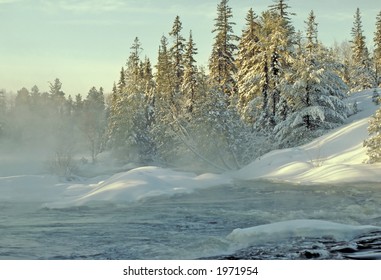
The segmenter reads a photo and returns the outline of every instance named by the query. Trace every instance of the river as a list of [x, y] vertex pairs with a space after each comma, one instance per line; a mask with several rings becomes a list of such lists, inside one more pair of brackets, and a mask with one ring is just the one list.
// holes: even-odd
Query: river
[[[332, 186], [306, 186], [260, 181], [243, 181], [228, 185], [223, 185], [170, 196], [165, 195], [148, 198], [134, 203], [92, 203], [84, 206], [61, 209], [43, 208], [41, 204], [24, 202], [0, 202], [0, 259], [167, 259], [241, 258], [246, 259], [302, 259], [306, 258], [325, 259], [335, 259], [346, 258], [348, 246], [341, 240], [331, 240], [322, 234], [321, 238], [308, 238], [297, 236], [279, 240], [270, 240], [249, 248], [241, 248], [233, 244], [227, 237], [235, 228], [246, 228], [286, 221], [301, 219], [329, 221], [349, 225], [368, 225], [381, 226], [381, 184], [359, 184]], [[381, 237], [376, 233], [373, 249], [374, 256], [381, 252]], [[331, 251], [334, 246], [342, 246], [345, 250]]]

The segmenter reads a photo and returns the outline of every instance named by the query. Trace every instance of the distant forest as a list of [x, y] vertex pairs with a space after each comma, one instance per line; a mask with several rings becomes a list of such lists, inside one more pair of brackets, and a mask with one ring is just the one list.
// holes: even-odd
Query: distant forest
[[[293, 13], [286, 0], [274, 0], [267, 10], [258, 15], [253, 8], [247, 12], [246, 23], [241, 34], [233, 34], [233, 13], [228, 0], [223, 0], [218, 4], [214, 25], [211, 29], [214, 36], [214, 41], [207, 69], [198, 66], [195, 58], [197, 47], [191, 32], [185, 36], [182, 32], [182, 22], [178, 15], [174, 20], [172, 30], [160, 39], [156, 63], [152, 64], [149, 58], [141, 58], [142, 47], [138, 37], [132, 43], [128, 59], [113, 86], [112, 93], [105, 94], [102, 88], [91, 88], [87, 95], [66, 96], [62, 89], [62, 83], [58, 78], [50, 82], [50, 92], [41, 92], [37, 86], [30, 89], [21, 88], [12, 99], [4, 90], [0, 92], [0, 142], [4, 149], [27, 146], [33, 149], [51, 149], [51, 171], [61, 176], [71, 176], [80, 162], [96, 163], [101, 153], [108, 152], [122, 163], [153, 164], [165, 166], [220, 171], [238, 169], [270, 150], [300, 145], [344, 123], [348, 116], [356, 113], [356, 104], [350, 106], [344, 101], [352, 92], [379, 87], [381, 80], [381, 11], [374, 20], [376, 26], [373, 53], [367, 47], [363, 29], [360, 8], [355, 11], [350, 41], [329, 48], [319, 41], [316, 17], [312, 10], [306, 19], [304, 31], [296, 31], [291, 20]], [[368, 140], [366, 144], [374, 156], [372, 162], [380, 160], [380, 142]], [[377, 126], [371, 133], [375, 135], [380, 135], [380, 119]], [[378, 94], [375, 88], [374, 101], [378, 103]]]

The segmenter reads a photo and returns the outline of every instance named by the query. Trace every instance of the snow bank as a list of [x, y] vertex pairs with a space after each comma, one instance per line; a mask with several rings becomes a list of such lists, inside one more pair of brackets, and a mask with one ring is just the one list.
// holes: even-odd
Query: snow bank
[[287, 221], [241, 229], [234, 229], [226, 238], [239, 248], [243, 248], [257, 244], [279, 241], [280, 240], [286, 240], [293, 237], [310, 238], [319, 238], [326, 237], [335, 239], [337, 241], [349, 241], [360, 235], [381, 230], [381, 227], [369, 226], [358, 226], [348, 225], [319, 220], [293, 220]]
[[307, 184], [312, 183], [334, 183], [357, 182], [381, 182], [381, 164], [368, 165], [364, 163], [367, 159], [366, 150], [363, 146], [363, 141], [369, 137], [367, 131], [369, 119], [375, 112], [378, 107], [372, 101], [373, 90], [369, 90], [352, 95], [347, 102], [352, 103], [357, 102], [360, 112], [349, 118], [347, 124], [303, 146], [287, 149], [273, 151], [263, 156], [237, 172], [233, 176], [238, 179], [250, 180], [257, 179], [267, 179]]
[[68, 199], [58, 202], [45, 204], [46, 207], [55, 208], [77, 206], [96, 201], [133, 202], [149, 197], [163, 195], [172, 195], [178, 193], [183, 193], [190, 192], [198, 188], [231, 183], [229, 176], [210, 174], [205, 174], [198, 176], [192, 173], [182, 172], [151, 166], [137, 168], [126, 172], [119, 173], [97, 184], [87, 185], [77, 185], [68, 187], [67, 190], [72, 194], [75, 189], [77, 190], [77, 196], [73, 198], [71, 194]]

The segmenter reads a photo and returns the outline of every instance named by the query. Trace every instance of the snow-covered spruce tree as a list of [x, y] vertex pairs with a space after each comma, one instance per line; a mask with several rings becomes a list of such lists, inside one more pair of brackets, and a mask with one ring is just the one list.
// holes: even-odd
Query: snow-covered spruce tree
[[312, 55], [313, 51], [315, 51], [317, 49], [318, 43], [318, 28], [317, 30], [318, 25], [316, 22], [316, 17], [313, 11], [311, 10], [309, 15], [308, 18], [307, 22], [305, 22], [307, 26], [306, 31], [306, 35], [307, 43], [306, 48], [309, 55]]
[[[125, 144], [125, 132], [126, 122], [127, 108], [123, 102], [125, 93], [126, 85], [125, 70], [122, 66], [120, 74], [119, 80], [116, 87], [114, 83], [113, 91], [110, 100], [108, 122], [108, 144], [112, 150], [120, 150], [124, 148]], [[118, 154], [123, 154], [122, 152]]]
[[238, 53], [236, 63], [238, 71], [237, 74], [237, 88], [239, 97], [239, 101], [238, 105], [240, 113], [244, 120], [248, 123], [253, 124], [256, 118], [254, 112], [260, 112], [261, 108], [254, 107], [253, 109], [251, 102], [260, 96], [258, 89], [254, 84], [257, 82], [258, 73], [260, 72], [258, 68], [264, 68], [264, 66], [260, 65], [260, 61], [261, 46], [259, 43], [259, 33], [260, 25], [258, 22], [257, 16], [251, 8], [246, 15], [246, 25], [241, 36], [238, 47]]
[[363, 34], [361, 14], [358, 7], [354, 16], [354, 24], [351, 32], [352, 38], [351, 42], [352, 52], [352, 59], [350, 67], [350, 86], [352, 91], [357, 91], [373, 87], [374, 81], [373, 74], [371, 68], [371, 64], [369, 56], [369, 52], [366, 43], [366, 39]]
[[288, 88], [286, 98], [289, 104], [291, 111], [285, 120], [279, 123], [274, 130], [277, 139], [278, 139], [280, 147], [288, 147], [301, 144], [321, 134], [323, 130], [330, 129], [342, 123], [348, 115], [348, 109], [343, 101], [347, 89], [346, 86], [337, 74], [331, 69], [329, 65], [323, 63], [320, 57], [325, 55], [318, 55], [322, 50], [318, 43], [317, 36], [317, 26], [313, 12], [311, 12], [306, 23], [307, 25], [306, 46], [295, 60], [293, 64], [294, 72], [291, 78], [293, 82]]
[[236, 91], [236, 81], [235, 76], [237, 71], [235, 63], [235, 54], [237, 49], [236, 42], [238, 38], [233, 31], [233, 25], [236, 24], [230, 20], [233, 16], [231, 7], [228, 6], [228, 0], [222, 0], [217, 7], [217, 18], [215, 18], [215, 28], [212, 32], [216, 34], [214, 40], [212, 51], [209, 61], [209, 75], [212, 84], [218, 88], [222, 92], [228, 96], [234, 96]]
[[274, 4], [270, 5], [269, 7], [271, 12], [275, 12], [277, 14], [283, 19], [287, 32], [287, 37], [290, 41], [289, 42], [291, 45], [295, 31], [294, 25], [293, 27], [290, 16], [295, 15], [295, 13], [289, 12], [290, 7], [286, 2], [289, 0], [273, 0]]
[[143, 80], [141, 74], [141, 63], [140, 56], [142, 48], [140, 41], [138, 37], [136, 37], [131, 47], [130, 48], [131, 52], [126, 64], [126, 68], [124, 77], [125, 85], [123, 91], [128, 94], [133, 94], [138, 92], [143, 93], [144, 89]]
[[120, 73], [119, 82], [118, 80], [117, 89], [118, 93], [120, 93], [125, 89], [126, 85], [125, 71], [124, 67], [122, 67]]
[[151, 126], [154, 122], [155, 108], [154, 110], [155, 104], [155, 86], [154, 77], [150, 60], [146, 57], [143, 63], [141, 68], [142, 74], [142, 81], [144, 90], [146, 107], [146, 118], [148, 122], [148, 126], [151, 127]]
[[370, 136], [368, 139], [364, 141], [364, 145], [367, 149], [367, 154], [369, 157], [369, 163], [372, 163], [381, 162], [381, 108], [379, 108], [376, 112], [374, 116], [371, 118], [368, 130]]
[[381, 85], [381, 11], [380, 11], [376, 19], [376, 29], [374, 39], [374, 60], [376, 76], [376, 85], [379, 86]]
[[197, 49], [192, 36], [192, 31], [190, 31], [189, 39], [187, 43], [185, 48], [184, 61], [184, 75], [181, 89], [184, 95], [184, 102], [185, 108], [188, 113], [192, 113], [196, 96], [198, 71], [195, 58], [194, 57], [197, 53]]
[[121, 72], [120, 79], [117, 89], [115, 87], [111, 100], [111, 104], [109, 120], [109, 143], [119, 157], [124, 160], [140, 162], [149, 160], [152, 153], [153, 146], [151, 141], [148, 117], [147, 111], [149, 106], [146, 101], [147, 101], [145, 90], [147, 86], [143, 75], [144, 71], [140, 68], [145, 64], [140, 62], [140, 56], [141, 46], [137, 37], [131, 48], [131, 52], [126, 65], [126, 70]]
[[154, 141], [158, 148], [157, 152], [160, 159], [166, 163], [169, 163], [178, 157], [178, 149], [179, 147], [178, 140], [175, 136], [174, 128], [175, 128], [173, 124], [175, 119], [179, 113], [179, 108], [176, 104], [180, 104], [179, 97], [181, 96], [176, 94], [175, 83], [176, 76], [174, 72], [174, 68], [172, 62], [171, 55], [168, 49], [168, 40], [164, 35], [161, 40], [156, 67], [156, 71], [155, 80], [156, 84], [155, 99], [155, 123], [152, 130]]
[[277, 111], [279, 104], [285, 104], [282, 92], [283, 85], [286, 80], [285, 78], [290, 69], [291, 55], [292, 54], [290, 41], [285, 20], [275, 12], [267, 11], [263, 12], [258, 22], [259, 26], [257, 35], [259, 40], [252, 42], [252, 47], [254, 51], [252, 56], [248, 58], [246, 65], [250, 65], [250, 71], [244, 76], [239, 76], [239, 79], [243, 79], [238, 83], [248, 85], [248, 93], [241, 92], [241, 101], [244, 97], [246, 105], [242, 110], [245, 119], [251, 121], [256, 129], [267, 134], [271, 134], [278, 118], [283, 119], [287, 110]]
[[173, 70], [175, 75], [174, 82], [174, 90], [177, 95], [180, 91], [184, 73], [184, 57], [183, 59], [185, 48], [185, 40], [181, 33], [182, 29], [182, 24], [179, 16], [176, 16], [173, 25], [172, 29], [169, 35], [172, 40], [172, 44], [169, 51], [171, 57]]
[[[120, 111], [119, 104], [120, 106], [119, 100], [121, 92], [122, 89], [119, 89], [119, 87], [117, 87], [115, 82], [114, 81], [112, 92], [108, 100], [107, 119], [108, 123], [107, 132], [107, 136], [108, 140], [107, 141], [110, 148], [114, 148], [117, 144], [119, 138], [120, 138], [118, 134], [120, 132], [118, 128], [119, 122], [119, 116], [118, 112]], [[78, 104], [76, 99], [76, 105], [77, 103], [79, 109], [83, 108], [82, 107], [82, 101], [80, 97]], [[124, 76], [124, 70], [123, 68], [121, 72], [123, 73], [123, 78]]]
[[171, 106], [175, 104], [174, 95], [175, 76], [173, 69], [174, 69], [172, 64], [171, 55], [168, 49], [168, 39], [164, 36], [162, 36], [158, 53], [158, 60], [156, 66], [156, 73], [155, 77], [156, 87], [156, 95], [158, 100], [164, 100], [167, 105]]

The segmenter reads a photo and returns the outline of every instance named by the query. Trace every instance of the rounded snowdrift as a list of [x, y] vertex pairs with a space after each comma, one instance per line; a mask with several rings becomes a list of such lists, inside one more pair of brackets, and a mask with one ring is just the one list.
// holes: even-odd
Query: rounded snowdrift
[[296, 237], [309, 238], [324, 238], [322, 237], [332, 238], [338, 241], [348, 241], [360, 235], [381, 230], [381, 227], [366, 225], [358, 226], [341, 224], [322, 220], [305, 220], [296, 220], [286, 221], [242, 229], [235, 229], [226, 237], [239, 248], [244, 248], [252, 245], [278, 241]]
[[43, 206], [50, 208], [63, 208], [83, 205], [93, 202], [134, 202], [149, 197], [164, 195], [173, 195], [177, 193], [184, 193], [191, 192], [198, 188], [229, 183], [230, 181], [229, 177], [223, 175], [205, 174], [198, 176], [192, 173], [182, 172], [151, 166], [132, 169], [126, 172], [116, 174], [105, 180], [93, 185], [78, 185], [70, 187], [67, 190], [73, 193], [73, 187], [78, 190], [75, 198], [71, 194], [69, 199], [60, 201], [56, 203], [48, 203]]

